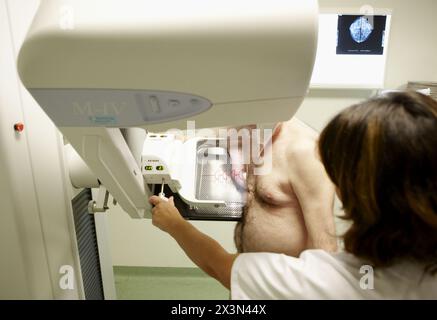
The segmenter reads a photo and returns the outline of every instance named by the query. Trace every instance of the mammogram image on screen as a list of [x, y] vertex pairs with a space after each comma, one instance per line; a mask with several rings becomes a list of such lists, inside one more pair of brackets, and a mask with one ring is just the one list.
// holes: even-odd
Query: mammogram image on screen
[[352, 15], [339, 15], [338, 20], [338, 34], [336, 54], [381, 55], [384, 53], [384, 39], [386, 27], [386, 16], [374, 16]]

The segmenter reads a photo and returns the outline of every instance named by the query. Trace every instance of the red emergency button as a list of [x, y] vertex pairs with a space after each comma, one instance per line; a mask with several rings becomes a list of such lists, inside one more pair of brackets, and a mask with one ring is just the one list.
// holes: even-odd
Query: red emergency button
[[24, 129], [24, 124], [22, 123], [18, 123], [14, 124], [14, 130], [18, 132], [22, 132]]

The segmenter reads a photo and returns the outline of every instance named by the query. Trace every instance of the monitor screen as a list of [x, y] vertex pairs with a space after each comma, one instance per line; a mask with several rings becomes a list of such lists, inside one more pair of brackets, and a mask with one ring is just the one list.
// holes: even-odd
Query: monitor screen
[[391, 13], [367, 16], [362, 14], [348, 13], [323, 13], [319, 15], [319, 26], [317, 54], [310, 87], [317, 88], [361, 88], [376, 89], [384, 87], [385, 71], [390, 32]]
[[351, 54], [382, 55], [384, 51], [384, 40], [387, 17], [379, 15], [377, 16], [347, 15], [339, 15], [338, 18], [337, 35], [338, 33], [336, 53], [339, 54]]

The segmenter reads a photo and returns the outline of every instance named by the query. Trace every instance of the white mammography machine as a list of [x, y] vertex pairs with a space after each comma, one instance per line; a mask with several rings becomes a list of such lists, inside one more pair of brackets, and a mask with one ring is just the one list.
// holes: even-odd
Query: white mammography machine
[[[133, 0], [44, 0], [41, 4], [20, 52], [18, 63], [19, 74], [25, 86], [66, 138], [98, 180], [132, 218], [150, 217], [148, 198], [154, 191], [154, 185], [166, 184], [167, 191], [178, 195], [178, 206], [185, 206], [187, 218], [224, 219], [238, 218], [243, 204], [241, 195], [233, 184], [215, 185], [211, 179], [218, 171], [228, 175], [228, 154], [210, 138], [194, 137], [185, 141], [177, 140], [173, 134], [154, 134], [171, 129], [186, 129], [188, 121], [194, 121], [196, 129], [276, 122], [290, 119], [301, 103], [307, 91], [314, 63], [317, 41], [318, 4], [316, 0], [207, 0], [163, 0], [155, 1]], [[201, 155], [213, 155], [219, 162], [203, 162]]]

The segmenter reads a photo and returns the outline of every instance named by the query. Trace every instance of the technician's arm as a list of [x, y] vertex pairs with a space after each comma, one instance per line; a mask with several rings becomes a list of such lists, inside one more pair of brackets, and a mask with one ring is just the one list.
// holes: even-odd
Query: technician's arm
[[233, 263], [237, 255], [228, 253], [218, 242], [196, 229], [193, 225], [183, 219], [176, 207], [174, 206], [172, 197], [167, 202], [156, 196], [152, 196], [148, 201], [155, 206], [152, 210], [152, 223], [162, 230], [169, 233], [178, 243], [188, 256], [195, 264], [209, 275], [219, 281], [226, 288], [230, 289], [231, 271]]

